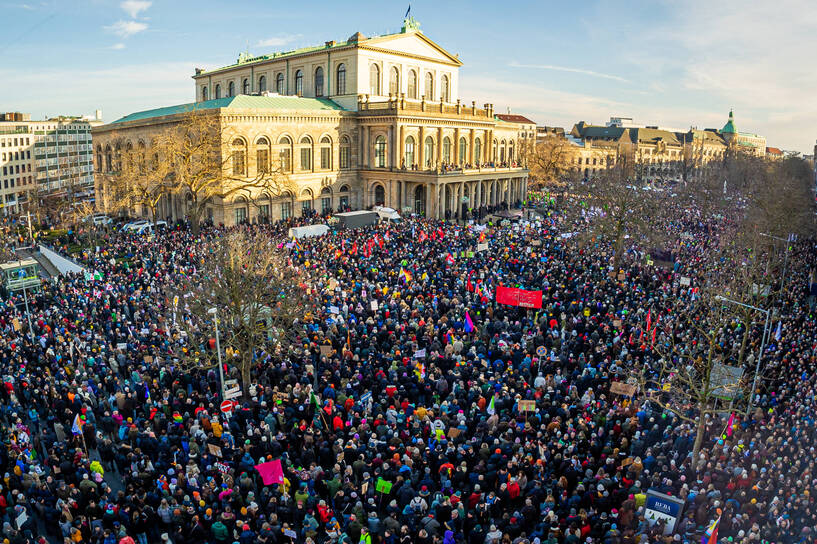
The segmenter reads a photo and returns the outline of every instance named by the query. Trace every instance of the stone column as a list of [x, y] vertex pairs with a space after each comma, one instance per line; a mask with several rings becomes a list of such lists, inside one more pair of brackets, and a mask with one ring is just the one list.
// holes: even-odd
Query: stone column
[[314, 139], [312, 139], [311, 150], [311, 171], [314, 173], [316, 170], [316, 164], [317, 160], [316, 153], [316, 143]]
[[467, 161], [472, 165], [476, 164], [475, 163], [474, 148], [475, 136], [475, 132], [473, 128], [469, 130], [469, 148], [467, 156], [468, 157]]
[[424, 144], [425, 132], [424, 126], [421, 125], [419, 128], [419, 136], [418, 149], [415, 150], [418, 158], [418, 170], [425, 170], [425, 159], [424, 154], [425, 148]]
[[482, 163], [489, 162], [490, 150], [492, 143], [490, 135], [490, 131], [486, 129], [484, 132], [484, 139], [482, 153], [482, 158], [480, 159]]
[[430, 182], [425, 182], [425, 186], [426, 190], [425, 192], [426, 200], [426, 217], [432, 217], [434, 200], [433, 196], [433, 190], [429, 190], [433, 187]]
[[401, 167], [404, 161], [405, 145], [404, 126], [400, 124], [399, 129], [399, 142], [397, 143], [399, 160], [397, 166], [398, 168]]
[[396, 150], [394, 144], [394, 126], [390, 124], [388, 132], [388, 143], [387, 141], [388, 149], [388, 160], [387, 167], [394, 167], [396, 164]]
[[437, 131], [437, 153], [436, 160], [437, 164], [442, 163], [442, 150], [443, 134], [443, 130], [440, 126]]
[[368, 140], [369, 132], [368, 127], [365, 126], [361, 128], [361, 155], [360, 163], [362, 168], [368, 168], [369, 163], [368, 160]]
[[454, 154], [454, 158], [453, 163], [458, 165], [460, 164], [459, 149], [460, 129], [455, 127], [454, 136], [454, 148], [453, 152]]

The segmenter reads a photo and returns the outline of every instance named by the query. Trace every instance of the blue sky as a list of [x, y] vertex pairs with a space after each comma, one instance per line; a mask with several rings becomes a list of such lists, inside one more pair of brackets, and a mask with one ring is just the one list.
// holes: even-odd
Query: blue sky
[[[426, 35], [462, 59], [460, 94], [464, 101], [493, 102], [498, 113], [509, 108], [542, 124], [570, 127], [579, 120], [602, 123], [612, 116], [631, 116], [638, 122], [678, 128], [723, 126], [730, 107], [734, 107], [739, 130], [764, 134], [771, 146], [811, 153], [817, 134], [817, 70], [812, 66], [817, 45], [817, 4], [803, 0], [754, 1], [598, 1], [566, 2], [536, 1], [414, 0], [412, 10]], [[133, 111], [193, 101], [192, 73], [195, 66], [210, 68], [232, 63], [244, 48], [258, 54], [344, 39], [358, 30], [368, 35], [398, 31], [408, 1], [287, 2], [252, 0], [215, 1], [205, 0], [0, 0], [0, 111], [27, 111], [35, 118], [63, 113], [87, 114], [101, 107], [108, 122]]]

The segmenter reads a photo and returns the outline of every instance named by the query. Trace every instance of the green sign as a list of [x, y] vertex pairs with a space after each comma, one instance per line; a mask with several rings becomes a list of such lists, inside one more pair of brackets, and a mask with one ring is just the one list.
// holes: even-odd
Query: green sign
[[392, 488], [392, 483], [387, 481], [380, 477], [376, 483], [376, 491], [385, 494], [389, 494]]

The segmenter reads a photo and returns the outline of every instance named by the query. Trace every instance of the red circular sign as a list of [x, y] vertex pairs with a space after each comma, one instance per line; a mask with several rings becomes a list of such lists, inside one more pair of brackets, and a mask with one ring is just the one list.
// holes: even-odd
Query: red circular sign
[[224, 414], [229, 413], [233, 411], [234, 403], [230, 400], [224, 400], [221, 404], [220, 406], [221, 412], [226, 413]]

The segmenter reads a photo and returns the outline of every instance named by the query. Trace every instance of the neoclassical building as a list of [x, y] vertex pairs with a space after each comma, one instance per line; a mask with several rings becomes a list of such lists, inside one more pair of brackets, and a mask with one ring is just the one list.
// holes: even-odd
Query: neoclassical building
[[[465, 103], [459, 98], [458, 71], [462, 62], [423, 34], [414, 18], [407, 18], [399, 33], [368, 38], [357, 32], [344, 42], [329, 41], [320, 46], [254, 57], [242, 53], [235, 64], [214, 70], [195, 69], [195, 103], [137, 112], [94, 130], [99, 199], [103, 203], [106, 177], [115, 173], [117, 146], [146, 146], [160, 128], [179, 121], [192, 109], [219, 116], [225, 157], [230, 157], [231, 177], [254, 179], [261, 171], [280, 170], [287, 176], [291, 190], [279, 195], [260, 192], [209, 203], [208, 214], [214, 221], [229, 225], [244, 221], [285, 218], [313, 208], [322, 211], [383, 205], [403, 211], [441, 218], [462, 215], [465, 210], [483, 205], [514, 204], [525, 197], [528, 173], [519, 159], [529, 128], [494, 115], [494, 104]], [[185, 216], [184, 195], [169, 195], [159, 203], [159, 215], [177, 218]]]

